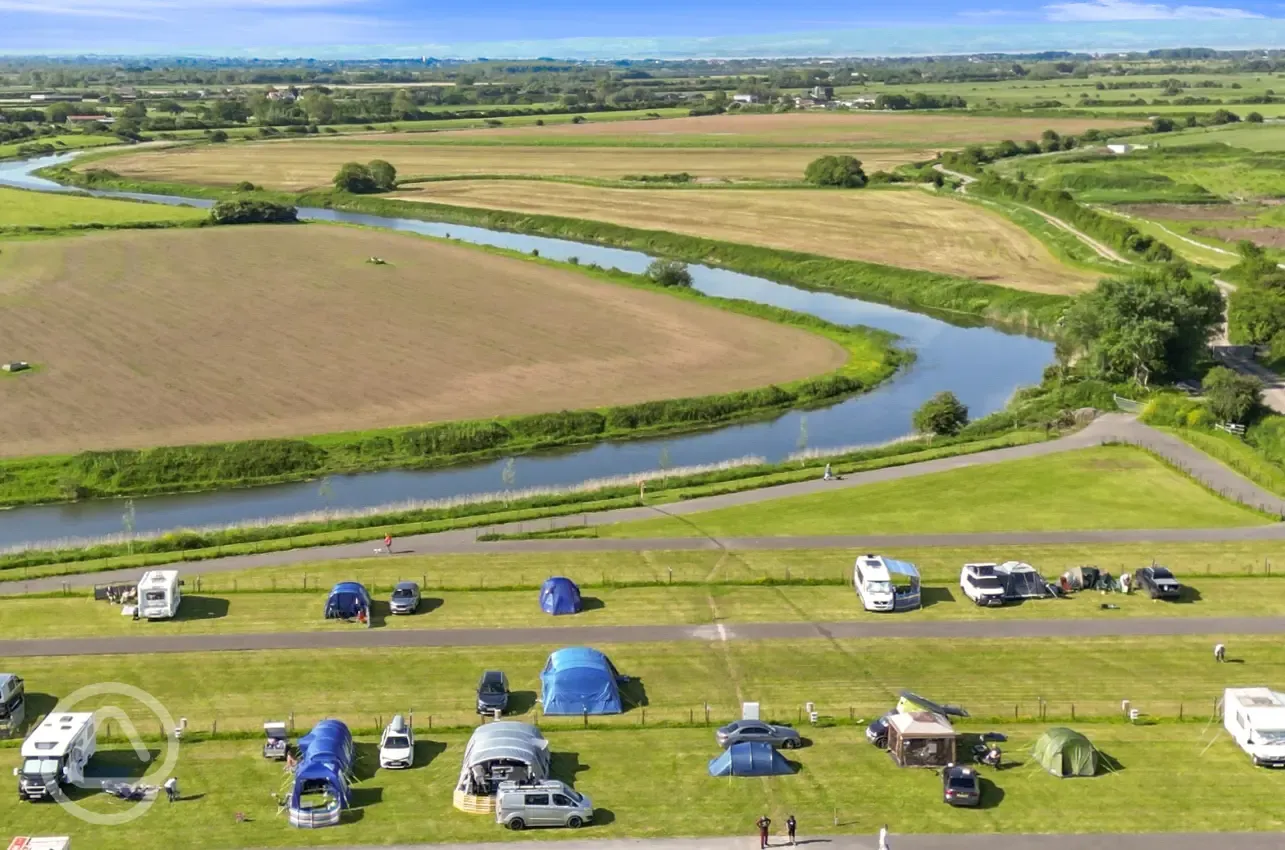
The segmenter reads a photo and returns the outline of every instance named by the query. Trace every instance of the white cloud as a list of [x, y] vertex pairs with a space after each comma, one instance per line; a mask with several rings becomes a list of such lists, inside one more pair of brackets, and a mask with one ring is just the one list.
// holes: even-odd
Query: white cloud
[[1013, 10], [994, 8], [992, 9], [968, 10], [958, 12], [958, 17], [966, 19], [994, 19], [1012, 16], [1016, 14]]
[[1048, 20], [1063, 22], [1096, 22], [1158, 20], [1227, 20], [1259, 18], [1264, 16], [1249, 11], [1235, 8], [1207, 6], [1170, 6], [1158, 3], [1133, 2], [1129, 0], [1087, 0], [1087, 2], [1067, 2], [1048, 5], [1044, 7]]

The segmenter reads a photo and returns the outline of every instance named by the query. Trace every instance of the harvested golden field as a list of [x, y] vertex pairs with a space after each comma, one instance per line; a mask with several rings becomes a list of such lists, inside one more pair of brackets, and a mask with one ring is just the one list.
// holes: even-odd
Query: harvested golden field
[[545, 182], [472, 180], [429, 183], [401, 190], [395, 198], [591, 219], [650, 230], [663, 230], [723, 240], [958, 275], [1030, 291], [1062, 293], [1088, 289], [1096, 276], [1064, 266], [1034, 237], [1008, 220], [975, 206], [915, 190], [824, 191], [785, 189], [614, 189]]
[[[12, 355], [39, 364], [38, 372], [0, 380], [0, 447], [6, 456], [295, 435], [625, 403], [750, 388], [826, 372], [846, 361], [843, 348], [817, 335], [652, 292], [600, 282], [574, 272], [409, 236], [321, 225], [125, 232], [7, 244], [0, 260], [0, 335]], [[387, 266], [366, 263], [371, 255], [384, 258]]]
[[[747, 179], [801, 179], [807, 164], [820, 154], [813, 148], [586, 148], [562, 146], [500, 147], [293, 141], [285, 142], [195, 146], [126, 154], [112, 159], [107, 167], [124, 176], [154, 180], [229, 185], [245, 180], [276, 189], [295, 191], [328, 185], [343, 162], [385, 159], [395, 166], [400, 178], [435, 175], [555, 175], [612, 178], [628, 175], [687, 172], [701, 178]], [[869, 171], [892, 168], [899, 164], [932, 157], [932, 152], [920, 150], [854, 151]]]
[[1078, 134], [1091, 127], [1102, 129], [1140, 125], [1139, 121], [1093, 118], [997, 118], [939, 114], [853, 111], [701, 116], [621, 122], [595, 122], [591, 115], [587, 123], [463, 130], [427, 136], [420, 134], [389, 134], [384, 139], [418, 139], [432, 143], [473, 142], [528, 144], [545, 140], [561, 144], [576, 144], [580, 138], [585, 145], [632, 143], [652, 145], [711, 144], [741, 145], [868, 144], [919, 147], [960, 146], [975, 142], [1038, 139], [1044, 130], [1053, 129], [1060, 134]]

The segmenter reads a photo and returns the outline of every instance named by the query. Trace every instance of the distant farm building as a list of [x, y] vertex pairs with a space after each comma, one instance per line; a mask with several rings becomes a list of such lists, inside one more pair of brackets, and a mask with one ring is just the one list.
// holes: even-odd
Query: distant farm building
[[1135, 150], [1145, 150], [1148, 146], [1125, 143], [1112, 143], [1107, 145], [1108, 151], [1117, 155], [1126, 154]]
[[733, 101], [737, 103], [748, 104], [759, 103], [759, 95], [746, 93], [747, 94], [735, 94], [733, 97]]

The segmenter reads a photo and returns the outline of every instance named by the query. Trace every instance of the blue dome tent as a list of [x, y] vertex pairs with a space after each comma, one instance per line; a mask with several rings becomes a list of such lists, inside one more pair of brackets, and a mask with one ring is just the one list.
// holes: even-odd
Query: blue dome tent
[[540, 607], [546, 613], [552, 615], [574, 614], [581, 611], [581, 598], [579, 589], [575, 583], [568, 578], [562, 577], [551, 577], [543, 583], [540, 593]]
[[[299, 740], [300, 758], [294, 771], [294, 782], [289, 803], [289, 818], [292, 825], [300, 827], [316, 827], [338, 824], [340, 817], [340, 811], [350, 805], [349, 779], [355, 758], [355, 749], [350, 731], [343, 722], [332, 719], [326, 719], [319, 722], [311, 732]], [[319, 805], [304, 799], [305, 795], [318, 794], [324, 795]]]
[[708, 763], [709, 775], [716, 777], [733, 776], [757, 776], [788, 775], [794, 772], [784, 757], [767, 742], [743, 742], [734, 744]]
[[359, 611], [363, 611], [369, 616], [371, 609], [371, 602], [369, 594], [364, 586], [356, 582], [340, 582], [333, 587], [327, 599], [324, 610], [326, 619], [355, 619]]
[[549, 656], [541, 676], [543, 712], [548, 715], [613, 714], [622, 712], [618, 683], [619, 675], [609, 660], [600, 651], [583, 647], [558, 649]]

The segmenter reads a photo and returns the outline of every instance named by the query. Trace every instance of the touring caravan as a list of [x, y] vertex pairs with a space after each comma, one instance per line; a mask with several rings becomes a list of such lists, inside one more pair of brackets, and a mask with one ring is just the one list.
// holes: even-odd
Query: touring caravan
[[920, 608], [921, 594], [918, 570], [911, 564], [870, 554], [859, 556], [854, 565], [853, 583], [865, 610], [875, 612], [887, 612]]
[[1244, 751], [1249, 754], [1254, 765], [1285, 767], [1285, 695], [1265, 687], [1229, 688], [1224, 691], [1223, 706], [1224, 727]]
[[150, 620], [172, 618], [177, 614], [181, 601], [181, 583], [177, 570], [157, 570], [144, 573], [138, 582], [137, 604], [139, 617]]
[[0, 673], [0, 737], [9, 737], [20, 730], [25, 720], [25, 687], [23, 679], [14, 674]]
[[85, 766], [96, 750], [96, 729], [93, 713], [52, 714], [36, 727], [23, 743], [21, 750], [22, 766], [14, 771], [19, 779], [19, 797], [23, 800], [38, 800], [52, 797], [62, 783], [77, 784], [83, 782]]

